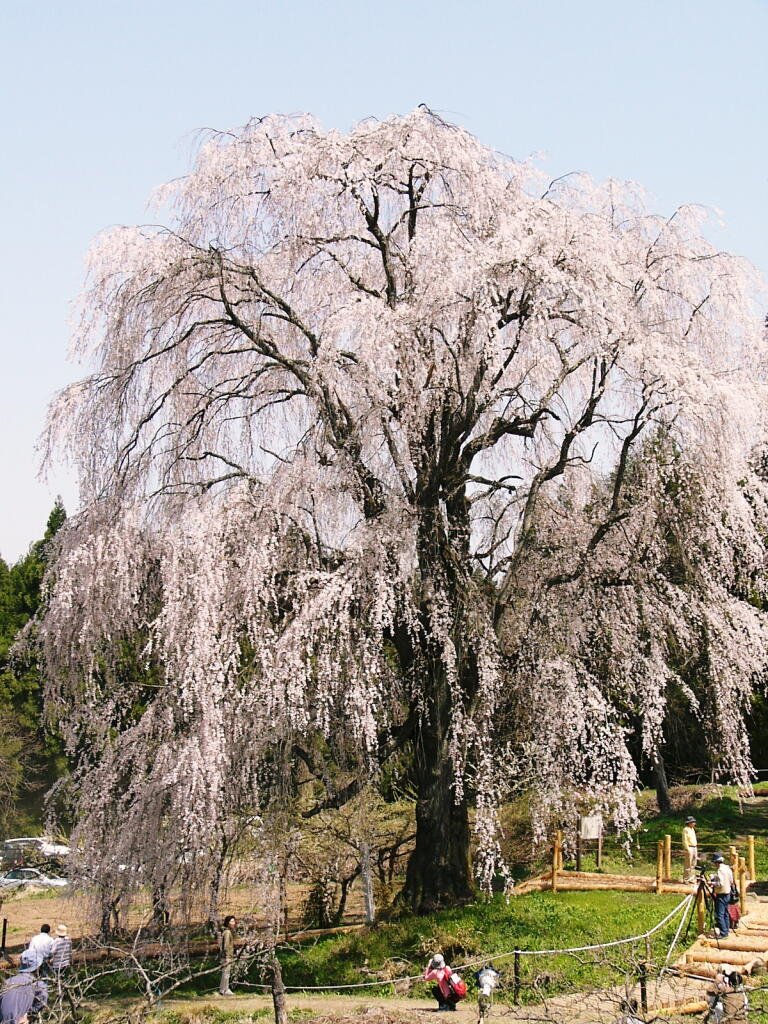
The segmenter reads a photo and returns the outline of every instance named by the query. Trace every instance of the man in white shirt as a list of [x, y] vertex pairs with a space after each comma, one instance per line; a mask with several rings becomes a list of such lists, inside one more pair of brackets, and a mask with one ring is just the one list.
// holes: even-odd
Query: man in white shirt
[[734, 883], [734, 876], [731, 868], [720, 853], [715, 853], [712, 859], [716, 867], [716, 873], [712, 875], [711, 881], [714, 889], [715, 901], [715, 918], [720, 937], [724, 938], [728, 936], [730, 928], [728, 909], [730, 903], [731, 889]]
[[34, 955], [36, 962], [36, 968], [42, 977], [47, 976], [50, 972], [49, 962], [53, 951], [54, 941], [50, 934], [50, 925], [46, 923], [41, 926], [40, 932], [31, 939], [28, 945], [28, 950]]

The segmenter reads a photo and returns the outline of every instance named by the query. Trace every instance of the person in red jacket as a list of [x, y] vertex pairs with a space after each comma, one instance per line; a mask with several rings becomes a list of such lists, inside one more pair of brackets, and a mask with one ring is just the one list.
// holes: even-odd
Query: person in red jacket
[[438, 1011], [455, 1011], [458, 998], [451, 988], [450, 979], [453, 972], [451, 967], [446, 964], [443, 956], [438, 953], [432, 957], [424, 973], [424, 980], [429, 981], [433, 980], [437, 982], [432, 990], [432, 994], [438, 1003]]

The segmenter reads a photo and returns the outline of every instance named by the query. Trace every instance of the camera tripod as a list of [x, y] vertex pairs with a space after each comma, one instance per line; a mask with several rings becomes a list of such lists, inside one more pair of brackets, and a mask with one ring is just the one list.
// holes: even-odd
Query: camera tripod
[[704, 930], [708, 931], [714, 927], [715, 919], [714, 909], [715, 905], [714, 890], [708, 881], [706, 875], [706, 866], [699, 869], [697, 880], [697, 886], [695, 896], [690, 908], [683, 936], [683, 942], [687, 941], [692, 921], [701, 901], [704, 906]]

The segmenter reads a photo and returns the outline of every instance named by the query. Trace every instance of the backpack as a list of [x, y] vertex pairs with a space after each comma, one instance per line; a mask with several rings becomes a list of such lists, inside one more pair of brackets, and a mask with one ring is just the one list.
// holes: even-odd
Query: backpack
[[450, 988], [457, 1000], [465, 998], [467, 994], [467, 984], [462, 980], [458, 974], [455, 973], [450, 975], [448, 982]]

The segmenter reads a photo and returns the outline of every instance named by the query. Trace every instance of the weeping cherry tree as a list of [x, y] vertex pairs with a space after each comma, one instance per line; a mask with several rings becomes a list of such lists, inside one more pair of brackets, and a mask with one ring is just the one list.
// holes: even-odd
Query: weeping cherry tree
[[[231, 814], [268, 808], [282, 764], [301, 764], [326, 782], [316, 809], [339, 806], [396, 754], [407, 751], [417, 798], [415, 846], [408, 865], [403, 897], [417, 910], [459, 902], [472, 894], [470, 805], [478, 876], [486, 883], [498, 865], [497, 807], [516, 781], [563, 792], [577, 784], [621, 826], [632, 820], [635, 776], [617, 691], [630, 681], [603, 682], [586, 667], [575, 607], [647, 520], [649, 504], [625, 496], [630, 469], [647, 438], [661, 428], [730, 491], [763, 424], [762, 339], [752, 270], [702, 239], [699, 211], [685, 207], [666, 219], [647, 212], [639, 189], [576, 175], [547, 184], [534, 168], [493, 152], [422, 107], [407, 116], [362, 123], [347, 134], [323, 130], [312, 118], [270, 116], [203, 140], [190, 174], [157, 192], [158, 218], [168, 226], [111, 229], [93, 246], [73, 347], [91, 374], [61, 394], [49, 413], [48, 446], [71, 455], [80, 474], [82, 509], [63, 529], [40, 636], [50, 678], [49, 705], [84, 764], [76, 778], [83, 854], [95, 870], [127, 860], [161, 872], [183, 855], [215, 858], [210, 839]], [[664, 689], [652, 644], [647, 652], [628, 649], [633, 706], [657, 722]], [[633, 646], [636, 633], [615, 629], [611, 638]], [[625, 621], [627, 608], [615, 600], [615, 623]], [[326, 770], [333, 755], [346, 771]]]

